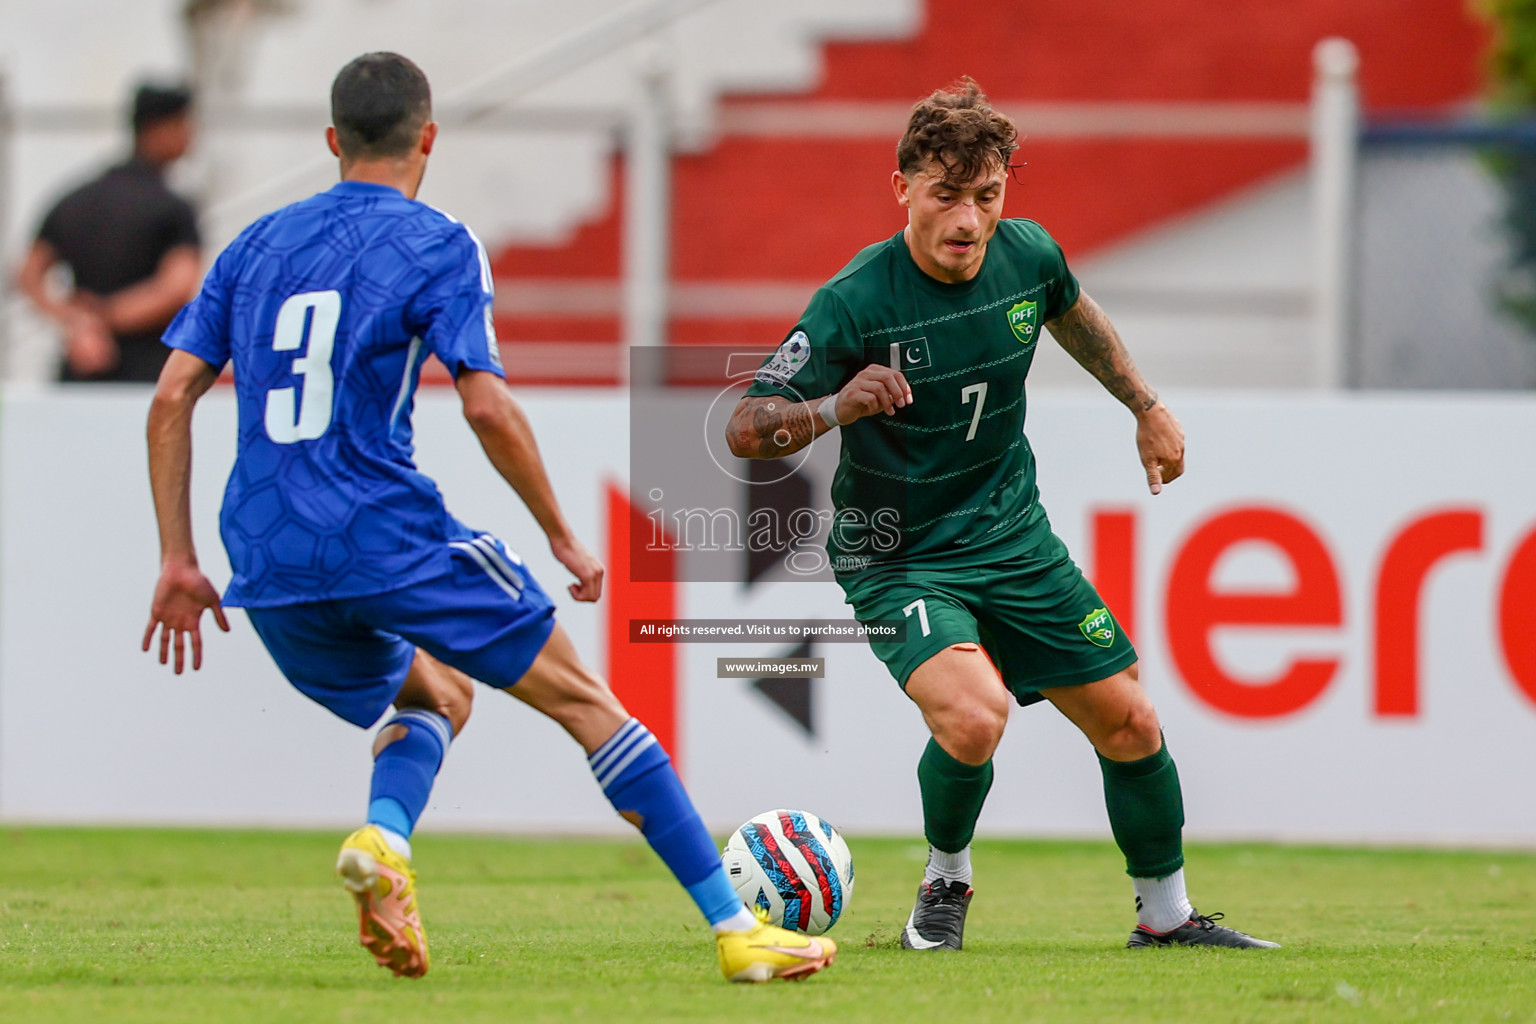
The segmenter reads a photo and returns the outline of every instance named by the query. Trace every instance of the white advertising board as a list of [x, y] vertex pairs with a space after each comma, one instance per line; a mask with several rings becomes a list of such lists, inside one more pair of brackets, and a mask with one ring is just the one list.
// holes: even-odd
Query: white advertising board
[[[1189, 434], [1189, 473], [1155, 498], [1146, 493], [1134, 452], [1132, 418], [1106, 397], [1032, 396], [1029, 425], [1044, 503], [1054, 524], [1132, 635], [1182, 777], [1191, 836], [1536, 845], [1536, 742], [1536, 482], [1525, 447], [1536, 434], [1536, 400], [1522, 396], [1189, 394], [1171, 399]], [[204, 670], [177, 677], [138, 651], [158, 559], [141, 442], [148, 390], [7, 393], [0, 418], [0, 816], [15, 821], [346, 825], [366, 804], [369, 739], [287, 689], [239, 611], [231, 634], [210, 637]], [[707, 823], [726, 828], [769, 806], [804, 805], [851, 832], [919, 833], [915, 764], [926, 736], [920, 717], [862, 644], [817, 644], [826, 666], [797, 711], [772, 702], [749, 680], [716, 678], [716, 658], [788, 654], [785, 642], [673, 645], [662, 669], [614, 681], [618, 690], [672, 703], [671, 743]], [[621, 832], [572, 741], [517, 702], [486, 692], [445, 767], [424, 825], [438, 827]], [[597, 666], [633, 664], [607, 650], [618, 598], [578, 607], [528, 515], [485, 461], [448, 391], [425, 391], [417, 401], [419, 457], [462, 520], [508, 539], [560, 601], [561, 619]], [[998, 777], [981, 821], [982, 834], [1108, 834], [1097, 767], [1089, 745], [1048, 706], [1017, 710], [997, 757]], [[627, 402], [615, 392], [540, 391], [521, 395], [572, 524], [611, 559], [610, 496], [626, 487], [629, 435]], [[749, 588], [729, 583], [678, 583], [667, 598], [676, 618], [848, 618], [837, 586], [774, 577]], [[206, 398], [196, 420], [194, 510], [203, 565], [217, 583], [228, 578], [215, 518], [234, 443], [233, 395], [221, 389]]]

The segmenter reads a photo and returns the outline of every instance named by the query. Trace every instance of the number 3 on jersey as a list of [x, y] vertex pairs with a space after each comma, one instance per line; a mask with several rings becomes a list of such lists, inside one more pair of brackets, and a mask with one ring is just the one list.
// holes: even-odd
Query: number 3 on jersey
[[272, 441], [281, 445], [320, 438], [329, 427], [332, 415], [334, 381], [331, 358], [341, 310], [341, 295], [335, 289], [293, 295], [284, 302], [278, 313], [272, 341], [273, 350], [277, 352], [304, 350], [292, 363], [292, 372], [304, 378], [302, 397], [296, 404], [294, 387], [275, 388], [268, 392], [265, 410], [265, 428]]

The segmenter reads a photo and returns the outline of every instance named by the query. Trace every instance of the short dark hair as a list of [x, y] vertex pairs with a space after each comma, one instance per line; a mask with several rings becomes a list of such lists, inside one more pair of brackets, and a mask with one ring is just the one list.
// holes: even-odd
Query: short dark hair
[[168, 84], [164, 83], [143, 82], [136, 88], [133, 98], [130, 119], [133, 130], [137, 133], [154, 123], [187, 114], [192, 102], [192, 93], [187, 85], [179, 83]]
[[420, 129], [431, 117], [430, 88], [425, 74], [409, 59], [393, 52], [375, 52], [362, 55], [349, 63], [336, 75], [331, 92], [331, 113], [339, 147], [347, 157], [394, 157], [406, 155], [416, 143]]
[[908, 175], [918, 172], [931, 160], [937, 160], [944, 170], [946, 178], [957, 183], [970, 183], [995, 166], [1013, 170], [1011, 159], [1018, 146], [1016, 127], [1007, 116], [993, 109], [988, 99], [974, 80], [967, 76], [948, 89], [938, 90], [913, 106], [906, 130], [897, 147], [898, 170]]

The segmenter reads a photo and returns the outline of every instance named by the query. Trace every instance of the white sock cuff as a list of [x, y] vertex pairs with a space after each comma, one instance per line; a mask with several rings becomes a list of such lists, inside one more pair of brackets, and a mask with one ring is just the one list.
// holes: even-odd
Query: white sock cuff
[[412, 857], [412, 848], [408, 838], [384, 826], [377, 826], [386, 843], [395, 852], [409, 861]]
[[605, 762], [618, 746], [626, 741], [638, 730], [644, 730], [643, 726], [635, 717], [630, 717], [597, 749], [588, 756], [589, 763], [595, 771], [597, 766]]
[[642, 723], [631, 716], [600, 748], [589, 755], [590, 767], [600, 786], [605, 790], [646, 750], [658, 742]]
[[1183, 868], [1161, 879], [1145, 878], [1132, 878], [1136, 896], [1138, 923], [1155, 932], [1164, 933], [1179, 927], [1192, 918], [1193, 911], [1187, 896]]
[[924, 878], [930, 881], [941, 880], [948, 882], [962, 882], [969, 885], [973, 877], [969, 846], [957, 852], [952, 853], [940, 850], [930, 844], [928, 861]]
[[747, 931], [757, 926], [758, 920], [743, 904], [733, 916], [711, 925], [713, 931], [717, 934], [728, 931]]
[[429, 730], [439, 740], [442, 750], [446, 753], [453, 739], [453, 728], [448, 718], [437, 712], [422, 708], [408, 708], [398, 712], [384, 724], [384, 728], [397, 724], [416, 723]]

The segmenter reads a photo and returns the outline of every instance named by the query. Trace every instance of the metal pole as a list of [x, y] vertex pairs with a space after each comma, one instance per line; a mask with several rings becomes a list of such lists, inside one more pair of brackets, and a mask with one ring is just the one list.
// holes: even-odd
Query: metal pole
[[1322, 40], [1313, 48], [1314, 78], [1312, 94], [1311, 159], [1312, 210], [1314, 225], [1314, 264], [1316, 339], [1313, 385], [1321, 389], [1340, 389], [1349, 383], [1354, 221], [1353, 213], [1360, 117], [1356, 77], [1359, 61], [1357, 50], [1349, 40], [1335, 37]]
[[[640, 91], [627, 127], [625, 155], [623, 255], [624, 332], [619, 374], [628, 375], [631, 350], [666, 345], [670, 270], [670, 172], [671, 140], [668, 79], [659, 49], [652, 51], [640, 78]], [[654, 385], [657, 380], [636, 382]]]
[[13, 201], [11, 167], [14, 121], [5, 71], [0, 70], [0, 271], [4, 276], [4, 283], [0, 283], [0, 379], [9, 380], [14, 370], [13, 331], [14, 300], [9, 262], [3, 258], [10, 253], [10, 213]]

